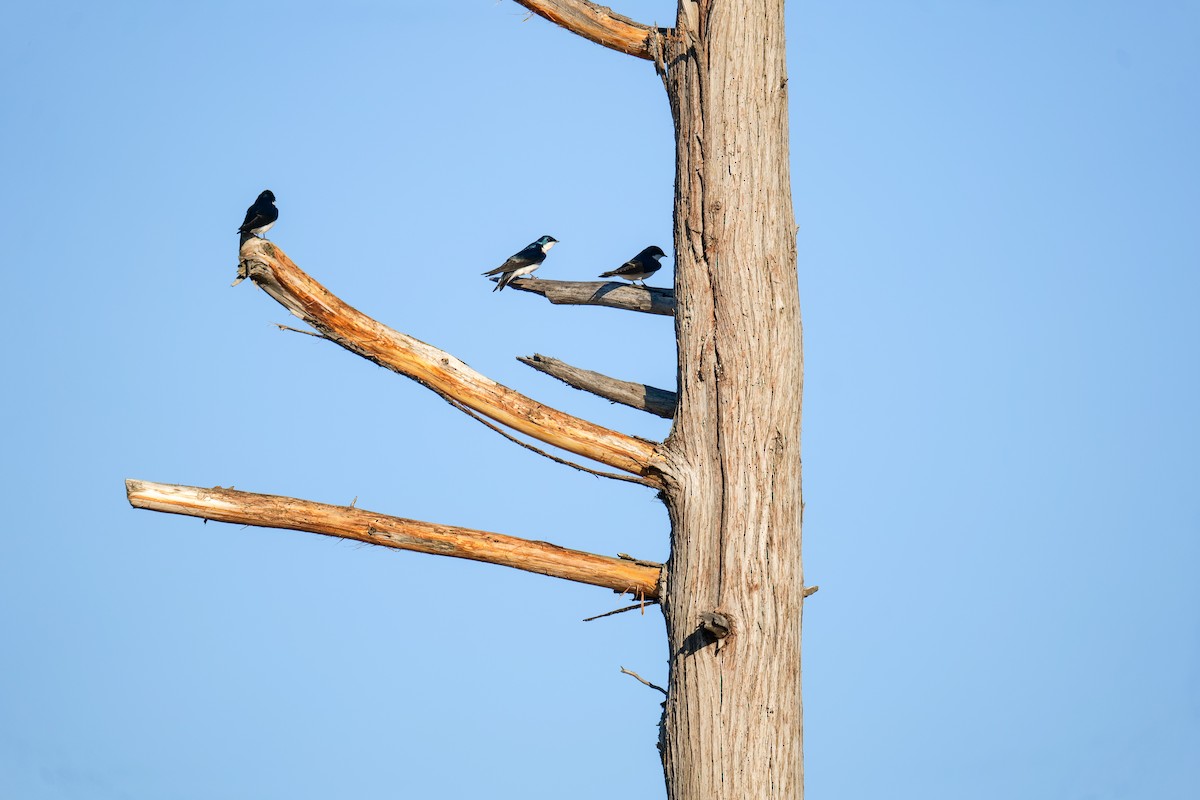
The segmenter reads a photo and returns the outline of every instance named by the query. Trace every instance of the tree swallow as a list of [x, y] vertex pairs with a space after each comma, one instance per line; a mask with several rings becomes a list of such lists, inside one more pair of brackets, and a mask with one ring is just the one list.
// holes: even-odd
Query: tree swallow
[[270, 190], [264, 190], [247, 210], [245, 219], [238, 231], [242, 235], [243, 241], [253, 235], [261, 235], [271, 228], [277, 220], [279, 212], [274, 204], [275, 196]]
[[544, 235], [515, 254], [510, 257], [500, 266], [482, 274], [489, 277], [499, 275], [494, 291], [502, 290], [512, 279], [529, 274], [538, 269], [545, 259], [548, 252], [558, 241], [550, 235]]
[[644, 287], [644, 280], [660, 269], [660, 260], [666, 256], [663, 250], [657, 246], [650, 246], [640, 252], [617, 269], [603, 273], [598, 277], [617, 277], [634, 282], [641, 282]]

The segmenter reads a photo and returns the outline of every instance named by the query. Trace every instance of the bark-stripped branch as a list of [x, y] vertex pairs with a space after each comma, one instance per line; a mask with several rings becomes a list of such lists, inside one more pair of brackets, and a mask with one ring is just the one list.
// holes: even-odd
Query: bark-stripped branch
[[478, 373], [448, 353], [388, 327], [346, 304], [297, 267], [282, 250], [267, 240], [254, 238], [242, 245], [238, 279], [249, 277], [274, 299], [329, 340], [377, 364], [411, 378], [486, 417], [540, 441], [642, 477], [655, 486], [662, 486], [658, 471], [659, 463], [655, 443], [608, 429], [537, 402]]
[[521, 5], [542, 17], [590, 41], [615, 50], [647, 60], [654, 60], [651, 38], [659, 35], [660, 30], [636, 22], [614, 12], [610, 8], [583, 0], [515, 0]]
[[662, 570], [636, 562], [567, 549], [541, 541], [527, 540], [495, 533], [388, 516], [348, 506], [337, 506], [287, 497], [252, 493], [217, 487], [205, 488], [131, 480], [126, 481], [127, 498], [134, 508], [191, 516], [217, 521], [314, 533], [410, 551], [475, 560], [607, 588], [648, 601], [658, 599]]
[[636, 476], [599, 471], [554, 455], [530, 444], [499, 427], [447, 395], [439, 393], [441, 397], [453, 406], [482, 424], [515, 444], [538, 454], [560, 464], [600, 477], [642, 484], [653, 488], [657, 485], [649, 479]]
[[667, 316], [673, 316], [675, 312], [675, 295], [673, 289], [635, 286], [609, 281], [580, 282], [521, 278], [512, 281], [508, 287], [545, 296], [553, 304], [580, 305], [592, 305], [609, 307]]
[[597, 372], [578, 368], [557, 359], [537, 354], [530, 357], [518, 357], [519, 361], [534, 369], [549, 375], [573, 387], [628, 406], [669, 419], [673, 417], [677, 403], [676, 393], [642, 384], [615, 379]]

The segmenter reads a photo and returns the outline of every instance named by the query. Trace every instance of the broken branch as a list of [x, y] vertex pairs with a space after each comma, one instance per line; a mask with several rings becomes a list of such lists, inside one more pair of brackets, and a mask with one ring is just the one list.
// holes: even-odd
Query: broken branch
[[658, 599], [661, 570], [624, 560], [563, 548], [546, 542], [522, 539], [496, 533], [388, 516], [349, 506], [336, 506], [282, 496], [259, 494], [216, 487], [210, 489], [127, 479], [126, 486], [128, 500], [134, 508], [198, 517], [207, 520], [308, 532], [411, 551], [480, 561], [629, 593], [646, 600]]
[[532, 357], [518, 357], [519, 361], [530, 367], [553, 377], [575, 388], [595, 394], [606, 399], [668, 419], [673, 418], [677, 402], [676, 393], [647, 385], [615, 379], [597, 372], [581, 369], [554, 358], [535, 353]]
[[614, 12], [609, 8], [584, 0], [515, 0], [521, 5], [542, 17], [590, 41], [615, 50], [647, 60], [654, 60], [649, 40], [660, 32], [656, 29], [639, 23]]
[[675, 312], [675, 295], [673, 289], [635, 286], [608, 281], [579, 282], [524, 278], [514, 280], [508, 285], [512, 288], [542, 295], [553, 304], [602, 306], [667, 316], [673, 316]]
[[346, 304], [301, 270], [283, 251], [269, 241], [252, 237], [242, 246], [239, 276], [251, 278], [266, 293], [329, 340], [381, 366], [411, 378], [471, 410], [540, 441], [644, 478], [648, 484], [661, 488], [660, 463], [655, 443], [611, 430], [551, 408], [487, 378], [448, 353], [380, 323]]

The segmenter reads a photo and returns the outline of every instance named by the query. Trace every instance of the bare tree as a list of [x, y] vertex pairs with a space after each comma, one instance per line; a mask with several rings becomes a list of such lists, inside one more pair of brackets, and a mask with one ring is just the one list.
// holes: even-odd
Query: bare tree
[[[391, 517], [354, 508], [234, 491], [127, 481], [127, 495], [135, 507], [240, 523], [306, 531], [431, 553], [486, 561], [631, 593], [637, 600], [661, 602], [667, 623], [670, 671], [660, 742], [668, 795], [673, 800], [803, 797], [800, 637], [804, 589], [801, 565], [801, 408], [803, 363], [789, 164], [783, 0], [680, 0], [674, 29], [640, 24], [585, 0], [517, 0], [522, 6], [595, 43], [652, 62], [665, 87], [676, 130], [676, 183], [674, 217], [675, 291], [518, 279], [512, 287], [539, 292], [555, 303], [586, 303], [675, 316], [678, 356], [677, 393], [629, 384], [535, 355], [526, 362], [586, 390], [675, 418], [670, 436], [661, 444], [619, 433], [538, 403], [479, 374], [452, 356], [373, 320], [344, 303], [306, 275], [275, 245], [254, 237], [243, 243], [239, 270], [321, 336], [369, 360], [414, 379], [502, 434], [565, 464], [658, 489], [670, 512], [672, 549], [666, 566], [632, 558], [600, 556], [498, 534]], [[544, 451], [507, 433], [513, 431], [602, 465], [602, 471]]]

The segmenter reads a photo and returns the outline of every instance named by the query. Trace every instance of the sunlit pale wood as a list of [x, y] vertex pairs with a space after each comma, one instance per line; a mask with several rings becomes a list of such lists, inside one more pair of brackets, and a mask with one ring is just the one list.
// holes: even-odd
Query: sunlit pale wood
[[630, 559], [614, 558], [563, 548], [546, 542], [522, 539], [491, 532], [400, 518], [346, 506], [337, 506], [282, 496], [259, 494], [223, 488], [205, 488], [131, 480], [126, 480], [127, 500], [136, 508], [196, 517], [216, 521], [315, 533], [416, 552], [481, 561], [633, 594], [636, 598], [650, 600], [657, 598], [661, 569]]
[[270, 296], [333, 342], [373, 362], [411, 378], [447, 396], [471, 410], [540, 441], [642, 477], [656, 485], [659, 481], [657, 467], [660, 463], [655, 443], [608, 429], [541, 404], [478, 373], [450, 354], [380, 323], [345, 303], [301, 270], [277, 245], [257, 237], [242, 244], [239, 277], [249, 277]]

